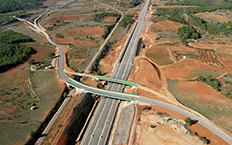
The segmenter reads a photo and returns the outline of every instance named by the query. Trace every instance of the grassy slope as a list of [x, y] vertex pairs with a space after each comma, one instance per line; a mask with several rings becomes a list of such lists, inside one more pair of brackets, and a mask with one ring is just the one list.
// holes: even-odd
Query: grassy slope
[[35, 72], [31, 78], [31, 81], [33, 85], [34, 89], [34, 90], [38, 96], [41, 100], [41, 101], [38, 106], [39, 108], [36, 110], [32, 111], [29, 109], [23, 110], [20, 114], [13, 122], [7, 123], [0, 123], [0, 144], [12, 144], [16, 143], [16, 142], [21, 144], [24, 143], [29, 136], [30, 132], [33, 130], [35, 131], [36, 129], [40, 124], [46, 116], [46, 115], [54, 105], [62, 90], [58, 87], [58, 83], [55, 78], [55, 74], [56, 75], [54, 70], [49, 70], [51, 71], [39, 71]]

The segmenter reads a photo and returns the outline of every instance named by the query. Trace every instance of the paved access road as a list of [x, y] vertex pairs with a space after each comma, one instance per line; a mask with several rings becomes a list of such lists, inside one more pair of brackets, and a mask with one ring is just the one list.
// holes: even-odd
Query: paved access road
[[59, 76], [64, 82], [68, 82], [78, 87], [79, 88], [89, 91], [96, 92], [107, 95], [122, 97], [126, 98], [133, 99], [136, 101], [146, 103], [163, 107], [169, 109], [186, 116], [198, 121], [198, 123], [202, 125], [208, 129], [216, 134], [230, 144], [232, 144], [232, 137], [227, 134], [220, 129], [215, 125], [214, 125], [207, 121], [197, 116], [192, 113], [177, 106], [171, 104], [156, 100], [140, 96], [135, 96], [133, 95], [116, 92], [114, 92], [106, 90], [101, 90], [97, 88], [92, 88], [94, 87], [87, 86], [79, 82], [74, 81], [67, 76], [64, 72], [64, 60], [63, 51], [61, 47], [57, 44], [51, 41], [51, 40], [46, 32], [36, 24], [35, 28], [37, 29], [37, 32], [39, 32], [45, 35], [45, 36], [50, 43], [59, 49], [57, 65], [57, 72]]

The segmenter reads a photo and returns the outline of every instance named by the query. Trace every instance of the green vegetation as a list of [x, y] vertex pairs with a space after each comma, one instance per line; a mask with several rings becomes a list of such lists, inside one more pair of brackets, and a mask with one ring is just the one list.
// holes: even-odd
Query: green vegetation
[[130, 7], [135, 7], [139, 5], [144, 1], [142, 0], [133, 0], [129, 3]]
[[9, 31], [1, 32], [0, 33], [0, 70], [3, 71], [12, 67], [20, 63], [22, 63], [25, 58], [30, 54], [31, 50], [31, 48], [30, 48], [25, 45], [21, 45], [18, 43], [23, 42], [32, 42], [33, 40], [29, 37], [19, 33], [15, 33], [14, 31], [10, 30]]
[[192, 125], [193, 122], [188, 116], [185, 120], [185, 121], [187, 124], [188, 125]]
[[152, 128], [155, 128], [155, 126], [153, 125], [149, 126]]
[[[220, 126], [229, 131], [232, 132], [232, 125], [229, 121], [225, 121], [226, 119], [231, 117], [231, 101], [217, 101], [219, 100], [212, 101], [211, 100], [209, 104], [208, 98], [214, 97], [209, 94], [205, 93], [202, 93], [204, 92], [204, 88], [200, 88], [196, 89], [199, 90], [203, 91], [200, 94], [193, 90], [191, 92], [185, 93], [185, 91], [176, 86], [179, 86], [179, 83], [182, 83], [182, 81], [167, 79], [168, 84], [168, 88], [171, 93], [177, 98], [179, 102], [188, 107], [200, 113], [212, 121], [216, 124], [220, 125]], [[190, 86], [187, 82], [187, 86], [184, 87], [185, 90], [191, 89], [194, 87], [190, 87]]]
[[111, 45], [108, 43], [107, 43], [101, 53], [96, 60], [93, 65], [90, 69], [91, 73], [96, 72], [94, 73], [98, 72], [99, 68], [99, 63], [102, 58], [106, 57], [111, 48]]
[[123, 18], [119, 24], [119, 26], [126, 28], [128, 24], [131, 24], [135, 21], [132, 19], [133, 15], [127, 14], [126, 14]]
[[167, 16], [167, 18], [168, 20], [178, 22], [184, 24], [189, 24], [185, 19], [184, 15], [183, 17], [183, 11], [184, 13], [183, 9], [169, 9], [161, 8], [157, 8], [157, 13], [156, 11], [155, 15], [160, 16]]
[[52, 118], [59, 108], [60, 106], [63, 102], [67, 95], [66, 96], [66, 92], [68, 92], [68, 90], [66, 87], [63, 91], [63, 92], [58, 100], [52, 109], [48, 114], [45, 119], [40, 125], [37, 130], [33, 133], [31, 131], [31, 134], [33, 134], [25, 144], [26, 145], [28, 145], [35, 144], [38, 139], [42, 134], [43, 131], [46, 127]]
[[[186, 124], [185, 126], [184, 126], [187, 131], [188, 131], [190, 135], [200, 137], [199, 138], [203, 143], [208, 144], [210, 143], [210, 139], [209, 141], [206, 137], [200, 136], [198, 134], [198, 133], [191, 130], [187, 128]], [[187, 118], [186, 117], [186, 119], [187, 119]]]
[[212, 78], [211, 75], [209, 76], [206, 78], [205, 78], [201, 76], [200, 76], [194, 80], [192, 81], [196, 81], [205, 83], [209, 85], [215, 89], [217, 91], [221, 90], [219, 88], [220, 85], [221, 87], [219, 80], [215, 79], [217, 78]]
[[60, 33], [56, 33], [55, 37], [56, 36], [58, 38], [64, 38], [64, 35]]
[[105, 27], [104, 31], [104, 35], [103, 33], [102, 38], [106, 39], [107, 37], [108, 36], [115, 25], [115, 23], [111, 25], [105, 25], [104, 29]]
[[121, 15], [117, 13], [113, 13], [104, 12], [100, 13], [95, 13], [93, 16], [94, 21], [99, 22], [101, 22], [105, 17], [109, 16], [114, 17], [118, 17], [118, 19]]
[[14, 18], [10, 18], [10, 15], [0, 15], [0, 24], [11, 23], [17, 21], [18, 21], [18, 20]]
[[183, 44], [187, 45], [187, 43], [186, 39], [196, 39], [201, 38], [201, 36], [199, 32], [197, 32], [197, 30], [192, 26], [184, 26], [181, 28], [179, 28], [177, 33], [178, 35], [181, 39]]
[[203, 6], [207, 6], [215, 3], [215, 0], [193, 0], [195, 1], [189, 0], [184, 0], [182, 1], [177, 3], [169, 2], [165, 3], [166, 6], [175, 5], [192, 5]]
[[0, 13], [4, 13], [16, 11], [23, 10], [29, 10], [39, 8], [44, 8], [47, 6], [43, 6], [42, 1], [44, 0], [19, 0], [21, 1], [15, 0], [0, 0], [1, 5], [0, 6]]
[[55, 53], [52, 52], [48, 54], [48, 57], [52, 57], [55, 56]]
[[67, 135], [70, 138], [74, 140], [76, 140], [80, 133], [90, 112], [93, 106], [95, 101], [94, 100], [90, 94], [87, 94], [82, 101], [74, 108], [72, 116], [68, 124], [64, 130], [63, 133]]

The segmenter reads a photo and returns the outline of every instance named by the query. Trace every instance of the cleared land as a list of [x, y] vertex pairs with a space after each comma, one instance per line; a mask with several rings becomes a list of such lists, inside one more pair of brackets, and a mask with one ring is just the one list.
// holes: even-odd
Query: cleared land
[[230, 21], [227, 17], [221, 14], [220, 16], [220, 14], [216, 14], [212, 12], [201, 12], [203, 13], [198, 13], [193, 15], [196, 16], [206, 20], [207, 22], [215, 24], [215, 23], [220, 22], [226, 22]]
[[69, 36], [84, 37], [88, 36], [89, 37], [101, 37], [104, 33], [104, 28], [98, 27], [82, 27], [80, 28], [75, 28], [70, 30], [65, 33], [65, 36]]
[[148, 50], [147, 51], [147, 56], [150, 58], [159, 65], [165, 65], [173, 63], [173, 62], [170, 58], [170, 56], [167, 49], [168, 47], [168, 45], [162, 45], [158, 46], [154, 46], [152, 47]]
[[158, 23], [154, 23], [150, 26], [156, 31], [163, 31], [168, 30], [175, 31], [179, 30], [177, 29], [184, 26], [185, 25], [176, 22], [165, 20], [167, 21], [156, 22]]

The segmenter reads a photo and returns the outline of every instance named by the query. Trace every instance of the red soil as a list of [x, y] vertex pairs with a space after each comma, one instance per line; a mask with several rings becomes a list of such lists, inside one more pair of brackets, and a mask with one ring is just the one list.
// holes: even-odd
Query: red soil
[[192, 82], [180, 81], [182, 82], [177, 84], [175, 88], [178, 89], [180, 94], [194, 94], [194, 99], [198, 100], [197, 101], [203, 102], [220, 101], [218, 100], [228, 101], [232, 102], [232, 100], [226, 97], [219, 92], [215, 91], [212, 87], [208, 86], [205, 84], [198, 82]]
[[106, 73], [110, 73], [112, 72], [114, 67], [116, 63], [118, 58], [119, 58], [120, 54], [124, 47], [125, 42], [126, 44], [127, 36], [126, 36], [124, 37], [123, 38], [123, 39], [112, 45], [112, 50], [114, 50], [110, 52], [109, 55], [108, 55], [99, 62], [101, 69], [101, 70], [103, 74]]
[[178, 44], [178, 46], [170, 46], [170, 50], [175, 51], [190, 51], [191, 52], [195, 50], [195, 49], [188, 47], [187, 47], [182, 44]]
[[213, 71], [215, 70], [223, 73], [223, 70], [220, 69], [216, 67], [211, 66], [205, 63], [202, 63], [196, 60], [192, 60], [184, 59], [174, 64], [164, 68], [163, 69], [164, 74], [165, 78], [176, 79], [180, 79], [180, 80], [184, 79], [188, 79], [191, 78], [190, 72], [196, 70], [204, 70], [209, 71], [209, 70]]
[[94, 37], [101, 37], [104, 33], [104, 28], [98, 27], [81, 27], [79, 28], [75, 28], [70, 30], [65, 33], [65, 36], [71, 36], [76, 37], [74, 36], [81, 37], [87, 37], [85, 36]]
[[156, 70], [152, 65], [150, 62], [143, 58], [137, 58], [135, 61], [135, 65], [132, 70], [131, 72], [132, 72], [128, 79], [128, 80], [139, 83], [142, 85], [147, 87], [151, 89], [165, 94], [165, 91], [163, 90], [162, 81], [160, 79], [158, 74]]
[[225, 66], [223, 69], [225, 71], [229, 73], [232, 73], [232, 56], [230, 55], [219, 53], [216, 54], [219, 56], [219, 57], [221, 61], [222, 61]]
[[179, 28], [184, 26], [185, 25], [176, 22], [165, 20], [167, 21], [162, 21], [157, 23], [153, 23], [151, 26], [153, 29], [157, 31], [158, 30], [162, 30], [160, 31], [166, 30], [177, 31], [178, 29]]
[[77, 46], [98, 46], [98, 43], [95, 42], [91, 42], [79, 40], [68, 39], [58, 38], [54, 38], [52, 39], [55, 43], [64, 44], [69, 44], [70, 43]]
[[117, 18], [118, 17], [106, 17], [105, 16], [104, 21], [109, 22], [116, 22]]
[[222, 22], [226, 22], [230, 21], [227, 17], [217, 14], [210, 12], [202, 12], [200, 13], [194, 14], [194, 15], [199, 17], [203, 19], [212, 20], [216, 20]]
[[226, 47], [232, 48], [232, 46], [231, 46], [227, 44], [223, 44], [213, 43], [215, 44], [206, 43], [199, 41], [201, 42], [195, 43], [189, 43], [188, 45], [193, 47], [207, 49], [217, 50], [217, 48], [222, 47], [228, 48]]
[[29, 24], [20, 24], [17, 26], [22, 26], [35, 28]]

